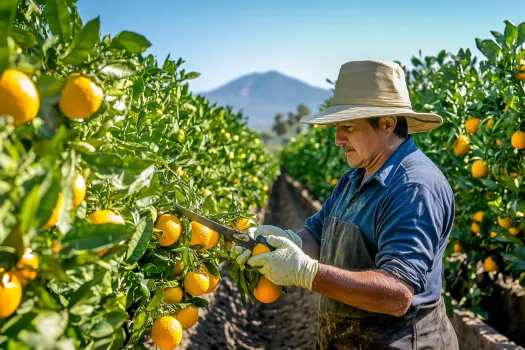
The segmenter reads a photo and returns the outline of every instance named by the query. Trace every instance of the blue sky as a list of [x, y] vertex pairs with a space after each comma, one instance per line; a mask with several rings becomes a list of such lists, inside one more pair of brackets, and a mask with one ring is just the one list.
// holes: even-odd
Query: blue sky
[[517, 25], [525, 20], [523, 0], [442, 0], [438, 1], [346, 0], [185, 0], [79, 0], [77, 4], [83, 22], [100, 15], [102, 33], [114, 35], [123, 30], [135, 31], [146, 36], [153, 45], [148, 51], [163, 61], [169, 52], [173, 59], [183, 58], [186, 62], [183, 66], [187, 71], [198, 71], [203, 75], [189, 84], [194, 92], [210, 90], [246, 73], [277, 70], [313, 85], [328, 88], [325, 78], [336, 79], [341, 65], [347, 61], [365, 59], [398, 60], [406, 64], [421, 48], [423, 55], [436, 55], [442, 48], [455, 53], [460, 48], [471, 48], [475, 55], [481, 55], [475, 47], [475, 38], [489, 38], [491, 30], [504, 31], [504, 20], [508, 19]]

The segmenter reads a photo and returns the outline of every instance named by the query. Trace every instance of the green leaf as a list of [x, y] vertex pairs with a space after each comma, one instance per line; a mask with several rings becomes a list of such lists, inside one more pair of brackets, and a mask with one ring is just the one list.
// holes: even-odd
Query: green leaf
[[164, 299], [164, 295], [163, 288], [159, 286], [157, 286], [155, 295], [153, 297], [150, 302], [149, 302], [147, 307], [146, 310], [151, 311], [155, 309], [161, 304]]
[[203, 208], [204, 209], [211, 213], [215, 213], [217, 212], [216, 203], [214, 196], [210, 195], [208, 197], [207, 195], [202, 206]]
[[147, 216], [141, 218], [137, 226], [133, 235], [129, 241], [128, 244], [127, 258], [126, 262], [129, 264], [133, 264], [139, 260], [144, 254], [148, 248], [148, 244], [152, 236], [153, 232], [153, 222], [150, 214]]
[[501, 48], [492, 40], [488, 39], [484, 40], [476, 39], [476, 45], [477, 47], [490, 61], [495, 62], [497, 59], [501, 51]]
[[3, 72], [9, 65], [9, 60], [10, 52], [8, 40], [15, 17], [16, 12], [16, 8], [18, 1], [14, 0], [5, 0], [0, 3], [0, 77]]
[[106, 319], [108, 323], [112, 326], [113, 330], [116, 330], [120, 328], [128, 318], [128, 314], [126, 312], [120, 311], [111, 311], [106, 315]]
[[69, 250], [78, 251], [88, 250], [91, 251], [100, 251], [101, 249], [116, 245], [121, 241], [130, 238], [134, 231], [133, 226], [109, 223], [105, 224], [92, 224], [86, 221], [75, 222], [75, 225], [63, 240], [63, 251], [66, 255]]
[[525, 258], [517, 256], [513, 254], [503, 253], [501, 253], [502, 257], [509, 263], [511, 264], [514, 269], [520, 272], [525, 270]]
[[50, 311], [42, 310], [37, 315], [32, 322], [36, 329], [39, 333], [46, 336], [50, 340], [56, 340], [64, 333], [65, 329], [68, 324], [68, 313], [64, 311], [59, 313], [59, 312]]
[[68, 144], [74, 149], [82, 153], [90, 155], [96, 153], [96, 149], [94, 146], [87, 142], [76, 140], [78, 141], [73, 141]]
[[68, 159], [63, 163], [61, 170], [62, 179], [61, 184], [61, 191], [63, 200], [62, 205], [59, 211], [59, 219], [56, 226], [62, 234], [67, 234], [71, 228], [72, 222], [70, 212], [73, 206], [73, 184], [75, 173], [76, 157], [74, 152], [70, 152]]
[[100, 73], [103, 77], [113, 79], [111, 80], [116, 80], [125, 78], [130, 77], [134, 75], [136, 70], [134, 64], [127, 62], [116, 62], [118, 63], [113, 63], [105, 65], [100, 69]]
[[111, 46], [120, 49], [124, 49], [132, 53], [141, 53], [151, 46], [151, 43], [143, 36], [139, 34], [129, 31], [123, 31], [116, 35], [116, 37], [112, 41]]
[[508, 47], [512, 47], [515, 43], [517, 39], [518, 35], [518, 28], [510, 21], [508, 20], [503, 21], [506, 25], [505, 29], [504, 34], [505, 41]]
[[95, 324], [95, 325], [89, 333], [90, 336], [97, 339], [104, 338], [110, 335], [114, 332], [112, 325], [108, 322], [107, 321], [103, 321]]
[[139, 191], [143, 188], [150, 186], [153, 175], [155, 171], [155, 166], [151, 165], [139, 174], [139, 175], [133, 183], [129, 186], [127, 194], [128, 196], [135, 193]]
[[37, 43], [35, 36], [30, 32], [26, 30], [16, 27], [14, 27], [11, 32], [11, 34], [16, 43], [18, 43], [21, 47], [28, 48], [33, 48]]
[[516, 44], [519, 45], [523, 45], [521, 44], [525, 43], [525, 22], [522, 22], [522, 23], [518, 25], [518, 35]]
[[211, 274], [215, 276], [219, 276], [220, 278], [220, 272], [215, 265], [209, 262], [206, 262], [205, 265], [208, 270]]
[[138, 314], [133, 323], [133, 330], [138, 330], [142, 328], [145, 324], [147, 319], [147, 315], [146, 312], [143, 311]]
[[50, 96], [59, 95], [64, 85], [64, 82], [54, 77], [50, 76], [46, 74], [42, 74], [37, 78], [36, 85], [39, 94], [41, 98]]
[[78, 32], [77, 32], [63, 58], [64, 63], [68, 64], [77, 65], [82, 65], [94, 48], [99, 39], [100, 33], [100, 18], [97, 17], [90, 21]]
[[70, 15], [68, 6], [65, 0], [47, 0], [46, 5], [44, 9], [44, 15], [48, 22], [51, 31], [54, 36], [60, 36], [62, 41], [68, 41], [72, 34], [72, 21]]
[[95, 286], [99, 284], [103, 279], [107, 272], [105, 271], [101, 271], [95, 275], [95, 276], [92, 280], [85, 283], [77, 290], [71, 295], [69, 305], [69, 309], [74, 307], [88, 296], [89, 296], [88, 292]]
[[190, 72], [188, 73], [184, 76], [185, 81], [186, 80], [189, 80], [194, 79], [200, 77], [201, 73], [197, 72]]

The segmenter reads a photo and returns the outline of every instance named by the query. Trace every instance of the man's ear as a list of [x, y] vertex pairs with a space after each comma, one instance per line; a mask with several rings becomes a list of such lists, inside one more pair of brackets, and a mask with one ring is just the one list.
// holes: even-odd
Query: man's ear
[[397, 124], [397, 118], [394, 116], [388, 116], [384, 117], [381, 117], [379, 121], [379, 129], [386, 132], [393, 133], [394, 130]]

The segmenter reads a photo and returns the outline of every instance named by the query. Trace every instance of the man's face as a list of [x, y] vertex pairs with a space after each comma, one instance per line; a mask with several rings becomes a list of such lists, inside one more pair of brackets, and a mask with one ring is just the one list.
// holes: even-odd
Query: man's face
[[381, 131], [381, 126], [383, 122], [381, 117], [379, 130], [375, 129], [364, 119], [360, 119], [337, 123], [335, 142], [346, 154], [348, 164], [352, 167], [364, 168], [369, 167], [380, 152], [386, 148], [386, 139], [387, 135]]

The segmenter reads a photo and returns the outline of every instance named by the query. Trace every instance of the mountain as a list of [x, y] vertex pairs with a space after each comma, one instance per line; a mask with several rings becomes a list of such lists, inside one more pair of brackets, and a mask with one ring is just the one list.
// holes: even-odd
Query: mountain
[[302, 103], [308, 106], [312, 113], [317, 112], [321, 104], [333, 94], [330, 90], [312, 86], [304, 82], [276, 71], [269, 71], [262, 73], [254, 73], [242, 76], [227, 83], [211, 91], [198, 93], [213, 102], [223, 106], [230, 105], [235, 112], [239, 111], [248, 117], [248, 126], [257, 131], [270, 130], [276, 113], [280, 112], [285, 115], [290, 111], [295, 112], [298, 105]]

